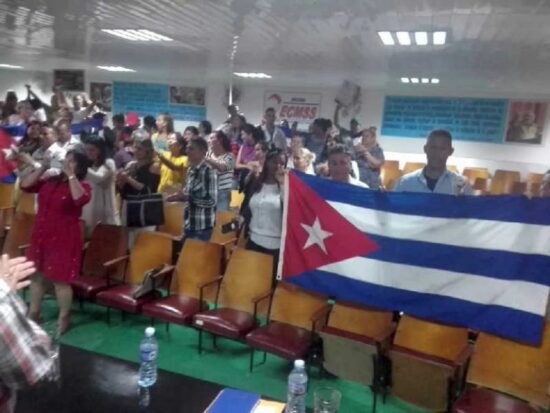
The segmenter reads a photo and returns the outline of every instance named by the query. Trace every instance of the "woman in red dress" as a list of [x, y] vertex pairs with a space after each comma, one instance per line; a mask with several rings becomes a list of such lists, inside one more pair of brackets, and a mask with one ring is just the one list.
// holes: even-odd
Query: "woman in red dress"
[[72, 289], [70, 283], [79, 274], [83, 244], [82, 228], [80, 221], [83, 206], [91, 200], [91, 188], [89, 184], [82, 181], [86, 175], [89, 162], [84, 150], [74, 149], [67, 153], [62, 174], [42, 180], [41, 175], [48, 169], [48, 165], [43, 165], [22, 180], [21, 186], [26, 192], [38, 192], [38, 211], [27, 257], [36, 264], [37, 273], [30, 282], [31, 301], [29, 315], [34, 321], [39, 319], [40, 309], [45, 289], [45, 278], [53, 282], [59, 307], [58, 330], [61, 335], [70, 327], [70, 312], [72, 301]]

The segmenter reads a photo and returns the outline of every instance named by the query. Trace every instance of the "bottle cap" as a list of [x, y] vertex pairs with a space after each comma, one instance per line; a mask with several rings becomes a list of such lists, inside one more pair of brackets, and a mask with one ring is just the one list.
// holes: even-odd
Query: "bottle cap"
[[147, 327], [145, 330], [145, 335], [148, 337], [152, 337], [155, 333], [155, 328], [153, 327]]
[[294, 361], [294, 367], [299, 369], [303, 369], [305, 368], [305, 364], [304, 360], [299, 359]]

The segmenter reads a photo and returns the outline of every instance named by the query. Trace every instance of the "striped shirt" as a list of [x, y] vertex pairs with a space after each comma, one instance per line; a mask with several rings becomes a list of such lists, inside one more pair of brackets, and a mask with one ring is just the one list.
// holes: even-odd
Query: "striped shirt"
[[218, 179], [218, 191], [230, 190], [232, 189], [234, 169], [235, 167], [235, 157], [232, 152], [227, 152], [219, 157], [212, 154], [211, 157], [215, 162], [222, 163], [225, 167], [225, 171], [217, 171]]
[[185, 210], [185, 231], [199, 231], [214, 228], [217, 199], [218, 185], [217, 172], [203, 161], [198, 165], [191, 167], [188, 171], [185, 190], [184, 192], [188, 197]]

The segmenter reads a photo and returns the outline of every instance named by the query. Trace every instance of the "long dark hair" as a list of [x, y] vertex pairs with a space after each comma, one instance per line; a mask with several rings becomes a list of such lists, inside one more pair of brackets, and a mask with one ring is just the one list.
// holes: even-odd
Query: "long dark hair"
[[215, 133], [215, 137], [220, 143], [223, 148], [226, 152], [231, 152], [232, 150], [231, 146], [231, 142], [227, 135], [222, 131], [216, 131]]
[[260, 128], [258, 128], [251, 124], [247, 123], [243, 125], [242, 131], [243, 131], [247, 134], [252, 135], [254, 141], [254, 145], [265, 139], [264, 131]]
[[107, 156], [107, 148], [106, 143], [104, 139], [96, 136], [91, 136], [86, 139], [85, 143], [96, 147], [99, 151], [98, 159], [94, 162], [90, 160], [95, 166], [100, 166], [104, 164], [106, 160]]
[[72, 155], [77, 164], [75, 172], [75, 175], [79, 181], [82, 181], [86, 176], [88, 168], [90, 164], [90, 161], [85, 152], [82, 145], [77, 145], [72, 149], [67, 152], [66, 156]]
[[[268, 172], [268, 168], [266, 168], [266, 164], [273, 159], [278, 156], [285, 156], [284, 152], [280, 149], [271, 144], [267, 152], [265, 160], [264, 165], [260, 174], [254, 182], [254, 193], [260, 192], [265, 181], [267, 177]], [[278, 181], [277, 183], [278, 187], [279, 185]]]

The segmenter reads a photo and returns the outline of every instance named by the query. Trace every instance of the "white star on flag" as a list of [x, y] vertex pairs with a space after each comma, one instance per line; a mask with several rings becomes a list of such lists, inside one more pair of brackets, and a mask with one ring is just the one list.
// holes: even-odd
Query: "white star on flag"
[[307, 225], [302, 223], [301, 225], [308, 234], [308, 238], [303, 248], [304, 250], [308, 248], [313, 245], [318, 245], [325, 254], [328, 254], [327, 251], [324, 240], [329, 237], [333, 235], [332, 233], [325, 231], [321, 228], [320, 222], [317, 216], [312, 226]]

